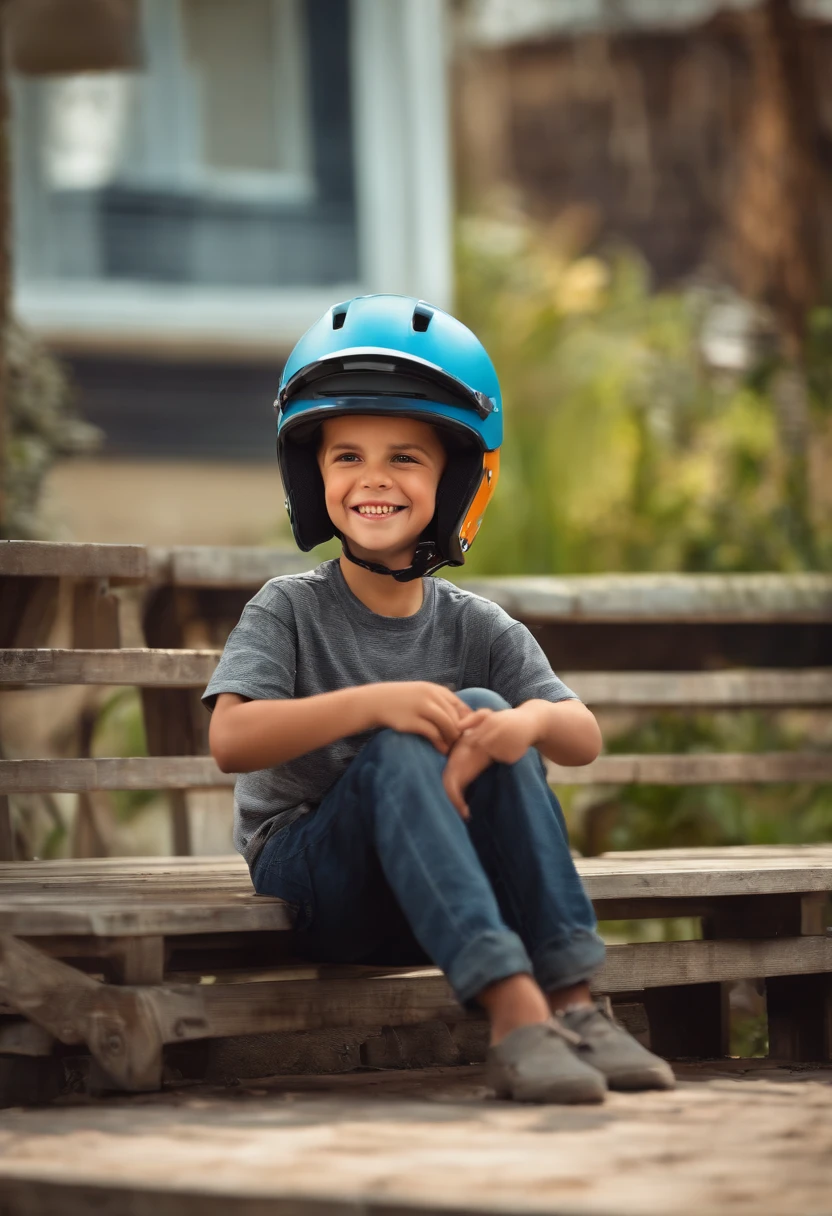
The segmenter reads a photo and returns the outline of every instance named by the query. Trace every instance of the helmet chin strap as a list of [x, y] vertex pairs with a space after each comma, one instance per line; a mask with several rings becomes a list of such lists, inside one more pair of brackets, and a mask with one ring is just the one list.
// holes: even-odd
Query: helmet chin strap
[[409, 582], [433, 573], [440, 568], [448, 564], [448, 559], [440, 559], [433, 541], [423, 541], [418, 543], [410, 566], [399, 570], [392, 570], [383, 564], [363, 561], [351, 553], [345, 536], [339, 532], [337, 534], [341, 540], [343, 554], [353, 563], [376, 574], [389, 575], [399, 582]]

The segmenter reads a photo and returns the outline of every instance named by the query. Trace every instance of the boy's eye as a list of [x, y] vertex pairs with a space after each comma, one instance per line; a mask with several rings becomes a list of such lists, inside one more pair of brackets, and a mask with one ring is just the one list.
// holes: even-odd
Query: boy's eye
[[[341, 453], [335, 457], [335, 463], [346, 462], [353, 462], [361, 458], [355, 453]], [[409, 463], [417, 463], [414, 458], [405, 453], [398, 453], [392, 458], [396, 461], [401, 461]]]

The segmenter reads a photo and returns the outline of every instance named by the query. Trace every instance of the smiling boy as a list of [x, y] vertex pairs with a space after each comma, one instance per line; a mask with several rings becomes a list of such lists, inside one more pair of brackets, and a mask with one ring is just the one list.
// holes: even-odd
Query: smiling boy
[[449, 315], [406, 297], [375, 296], [336, 306], [301, 339], [285, 367], [278, 399], [278, 455], [295, 537], [304, 550], [336, 534], [343, 554], [307, 574], [272, 579], [247, 605], [202, 699], [212, 711], [211, 750], [223, 772], [236, 772], [235, 844], [249, 862], [255, 889], [295, 904], [298, 949], [319, 961], [404, 964], [430, 961], [443, 969], [461, 1002], [484, 1007], [492, 1024], [487, 1073], [498, 1096], [530, 1101], [597, 1102], [611, 1089], [670, 1088], [671, 1069], [628, 1036], [590, 996], [589, 981], [605, 957], [591, 906], [573, 864], [561, 809], [548, 786], [540, 753], [559, 764], [580, 765], [595, 759], [602, 741], [594, 717], [555, 675], [529, 631], [494, 604], [431, 575], [443, 564], [462, 565], [496, 483], [502, 428], [499, 386], [487, 354], [470, 331]]

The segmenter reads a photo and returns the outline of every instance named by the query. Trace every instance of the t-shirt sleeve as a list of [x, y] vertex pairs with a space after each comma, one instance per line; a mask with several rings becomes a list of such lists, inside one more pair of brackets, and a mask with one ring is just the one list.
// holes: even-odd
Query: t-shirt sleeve
[[539, 644], [525, 625], [519, 622], [515, 622], [495, 636], [491, 642], [489, 687], [504, 697], [513, 708], [531, 699], [539, 699], [557, 702], [569, 699], [580, 699], [555, 674]]
[[201, 698], [209, 711], [213, 711], [219, 693], [234, 693], [251, 700], [268, 699], [286, 699], [295, 696], [296, 646], [292, 628], [269, 609], [255, 602], [248, 602], [239, 621], [229, 636], [219, 662]]

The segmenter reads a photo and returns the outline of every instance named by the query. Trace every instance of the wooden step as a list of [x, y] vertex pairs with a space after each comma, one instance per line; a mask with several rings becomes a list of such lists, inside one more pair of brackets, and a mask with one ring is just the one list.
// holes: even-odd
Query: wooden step
[[106, 579], [114, 581], [144, 581], [148, 575], [147, 549], [144, 545], [80, 543], [13, 540], [0, 541], [0, 577], [67, 577], [75, 579]]
[[[633, 783], [679, 785], [720, 784], [747, 784], [800, 782], [815, 783], [832, 781], [832, 754], [819, 752], [787, 752], [779, 753], [658, 755], [604, 755], [590, 765], [578, 768], [566, 768], [547, 762], [548, 779], [555, 785], [629, 784]], [[235, 774], [222, 773], [211, 756], [14, 760], [0, 761], [0, 795], [42, 792], [76, 792], [98, 790], [149, 790], [214, 788], [234, 786]]]
[[[832, 706], [832, 668], [700, 672], [588, 672], [564, 673], [561, 678], [587, 704], [596, 708], [710, 708]], [[222, 651], [218, 649], [190, 650], [163, 649], [75, 650], [41, 648], [0, 650], [0, 685], [36, 686], [73, 684], [130, 685], [145, 687], [204, 687], [213, 673]]]
[[[114, 858], [24, 862], [0, 865], [0, 932], [23, 936], [66, 935], [112, 936], [171, 935], [272, 931], [290, 928], [291, 915], [283, 901], [254, 894], [246, 863], [235, 855], [221, 858]], [[690, 851], [678, 858], [662, 852], [577, 859], [576, 864], [590, 898], [598, 905], [626, 905], [631, 916], [662, 914], [659, 904], [666, 903], [666, 914], [677, 915], [680, 901], [710, 901], [807, 895], [832, 891], [832, 845], [726, 850], [716, 857], [710, 850]]]
[[829, 623], [832, 618], [832, 575], [823, 573], [780, 574], [675, 574], [661, 573], [556, 577], [542, 576], [509, 576], [468, 579], [461, 586], [498, 603], [513, 616], [521, 620], [600, 622], [753, 622], [766, 623], [776, 621]]
[[0, 649], [0, 686], [109, 685], [148, 687], [203, 687], [208, 683], [222, 652], [218, 650], [190, 650], [127, 648], [116, 650], [90, 649], [42, 649]]

